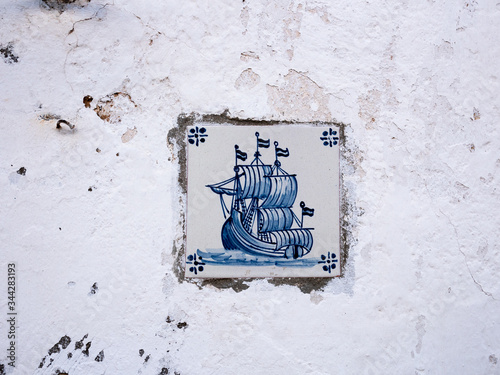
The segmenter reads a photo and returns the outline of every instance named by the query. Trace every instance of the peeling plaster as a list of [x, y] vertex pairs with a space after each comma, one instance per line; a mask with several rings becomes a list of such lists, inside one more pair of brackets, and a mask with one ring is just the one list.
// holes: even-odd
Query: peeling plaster
[[288, 74], [284, 76], [284, 83], [278, 86], [271, 85], [267, 84], [268, 103], [277, 113], [284, 114], [286, 113], [289, 118], [295, 121], [301, 119], [308, 118], [312, 121], [321, 121], [327, 123], [331, 120], [331, 114], [328, 108], [328, 96], [320, 86], [305, 74], [291, 69]]
[[[384, 3], [366, 2], [232, 1], [195, 6], [190, 2], [109, 2], [97, 0], [44, 0], [1, 4], [0, 64], [2, 132], [0, 162], [1, 207], [7, 217], [0, 229], [5, 261], [19, 263], [21, 330], [30, 332], [30, 340], [18, 340], [19, 374], [136, 373], [146, 375], [171, 374], [251, 374], [264, 371], [275, 374], [341, 372], [361, 374], [410, 373], [496, 373], [498, 369], [500, 240], [498, 207], [500, 87], [495, 63], [500, 57], [495, 31], [500, 21], [500, 4], [475, 0]], [[203, 120], [234, 125], [290, 124], [313, 121], [329, 123], [344, 122], [341, 150], [342, 277], [327, 281], [282, 279], [184, 280], [185, 124]], [[2, 357], [0, 375], [12, 372]], [[458, 326], [468, 335], [456, 335]], [[7, 341], [0, 341], [3, 354]]]

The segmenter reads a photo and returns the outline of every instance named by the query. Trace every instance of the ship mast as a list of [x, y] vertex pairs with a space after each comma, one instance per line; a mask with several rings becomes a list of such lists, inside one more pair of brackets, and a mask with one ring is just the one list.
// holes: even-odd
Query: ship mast
[[233, 200], [232, 205], [234, 209], [238, 211], [241, 202], [241, 210], [243, 215], [245, 215], [246, 208], [245, 201], [241, 197], [242, 190], [239, 178], [240, 177], [239, 172], [238, 160], [246, 161], [247, 157], [247, 153], [240, 150], [238, 145], [235, 145], [235, 165], [234, 169], [235, 175], [235, 183], [234, 188], [236, 192], [235, 196], [233, 196]]

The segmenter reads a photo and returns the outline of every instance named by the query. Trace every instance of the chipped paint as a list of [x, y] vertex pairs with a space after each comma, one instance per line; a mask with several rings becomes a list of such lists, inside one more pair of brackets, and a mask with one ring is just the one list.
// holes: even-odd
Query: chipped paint
[[[2, 267], [14, 260], [18, 266], [19, 336], [15, 371], [0, 356], [0, 374], [232, 374], [275, 374], [498, 373], [498, 325], [500, 290], [498, 191], [500, 167], [498, 125], [500, 88], [496, 62], [500, 57], [495, 37], [500, 18], [500, 5], [476, 0], [383, 3], [272, 0], [209, 2], [194, 7], [192, 2], [109, 2], [98, 0], [43, 0], [32, 4], [5, 2], [0, 5], [3, 32], [0, 36], [0, 130], [0, 187]], [[341, 145], [342, 276], [333, 280], [250, 279], [190, 280], [183, 279], [186, 187], [185, 126], [200, 120], [237, 126], [318, 122], [342, 124]], [[5, 353], [11, 343], [0, 336], [0, 353]], [[0, 290], [6, 290], [6, 276], [0, 276]], [[468, 334], [457, 336], [457, 327]]]

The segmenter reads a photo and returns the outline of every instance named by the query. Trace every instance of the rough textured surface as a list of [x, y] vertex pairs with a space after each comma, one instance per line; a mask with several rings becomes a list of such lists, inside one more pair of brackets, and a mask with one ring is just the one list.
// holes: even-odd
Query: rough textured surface
[[[500, 370], [500, 286], [499, 189], [500, 170], [498, 117], [500, 45], [497, 41], [500, 7], [495, 1], [466, 0], [377, 2], [268, 0], [155, 2], [83, 0], [25, 0], [0, 3], [0, 190], [0, 241], [2, 245], [0, 290], [5, 291], [7, 262], [17, 262], [18, 331], [16, 371], [6, 364], [7, 338], [0, 328], [0, 373], [13, 374], [307, 374], [498, 374]], [[342, 168], [342, 211], [343, 243], [349, 253], [342, 277], [320, 285], [314, 281], [254, 280], [191, 282], [182, 279], [185, 193], [184, 128], [194, 117], [237, 124], [317, 121], [343, 123]]]

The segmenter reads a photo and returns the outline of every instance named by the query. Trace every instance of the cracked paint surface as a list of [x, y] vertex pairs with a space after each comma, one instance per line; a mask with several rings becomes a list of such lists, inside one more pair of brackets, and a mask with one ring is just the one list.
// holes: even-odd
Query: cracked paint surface
[[[377, 2], [272, 0], [208, 2], [133, 2], [35, 0], [0, 4], [0, 155], [1, 269], [14, 260], [18, 269], [19, 334], [16, 371], [7, 365], [5, 336], [0, 338], [0, 373], [13, 374], [215, 374], [372, 374], [499, 373], [500, 217], [498, 213], [500, 167], [498, 126], [500, 86], [496, 61], [500, 59], [496, 27], [500, 22], [500, 4], [476, 0], [383, 3]], [[349, 255], [343, 277], [320, 284], [295, 284], [287, 280], [221, 280], [193, 283], [181, 279], [185, 208], [184, 129], [187, 119], [199, 116], [238, 124], [319, 121], [345, 123], [342, 153], [342, 223]], [[0, 290], [6, 290], [6, 277], [0, 275]]]

